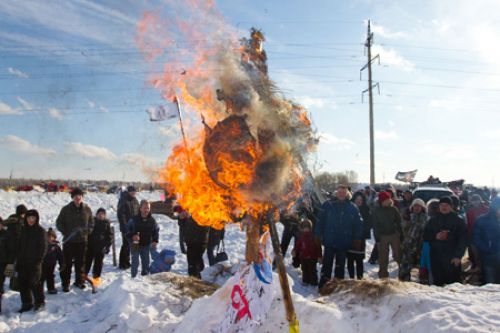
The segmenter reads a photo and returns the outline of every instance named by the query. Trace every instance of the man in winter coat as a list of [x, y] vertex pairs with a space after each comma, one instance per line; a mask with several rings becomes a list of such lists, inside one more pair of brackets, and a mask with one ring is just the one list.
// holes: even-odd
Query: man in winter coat
[[22, 306], [19, 312], [25, 312], [34, 308], [35, 311], [42, 310], [45, 304], [45, 300], [44, 296], [43, 287], [40, 280], [41, 276], [42, 264], [47, 248], [47, 242], [45, 230], [39, 224], [39, 213], [35, 210], [27, 210], [25, 217], [25, 224], [21, 232], [20, 239], [18, 245], [16, 268], [18, 275], [19, 289], [21, 298]]
[[466, 212], [467, 228], [469, 244], [468, 250], [469, 256], [471, 263], [471, 270], [477, 270], [481, 268], [478, 251], [472, 241], [473, 232], [473, 228], [476, 221], [480, 216], [485, 214], [489, 211], [488, 207], [483, 203], [482, 198], [477, 194], [471, 195], [470, 204]]
[[128, 223], [126, 229], [126, 235], [131, 247], [131, 274], [132, 278], [135, 278], [138, 272], [139, 260], [140, 255], [142, 268], [141, 275], [149, 275], [150, 255], [151, 247], [155, 248], [157, 246], [159, 239], [159, 228], [155, 219], [152, 217], [150, 203], [146, 200], [142, 200], [140, 203], [140, 214], [132, 218]]
[[484, 283], [491, 283], [500, 284], [500, 198], [497, 197], [492, 200], [488, 214], [478, 218], [474, 226], [473, 233], [473, 243], [479, 252], [482, 263], [482, 274]]
[[388, 273], [389, 253], [389, 247], [392, 249], [393, 257], [399, 265], [400, 259], [400, 239], [402, 235], [401, 222], [401, 216], [398, 209], [393, 206], [392, 195], [386, 191], [381, 191], [379, 194], [378, 206], [374, 210], [372, 216], [375, 238], [378, 243], [379, 255], [379, 270], [378, 274], [379, 278], [386, 278], [390, 275]]
[[63, 236], [63, 252], [65, 265], [65, 269], [61, 273], [62, 284], [64, 292], [69, 292], [69, 287], [73, 263], [75, 268], [75, 280], [74, 285], [81, 289], [85, 288], [82, 274], [83, 272], [88, 236], [92, 231], [94, 223], [91, 208], [83, 202], [83, 193], [81, 189], [76, 188], [71, 191], [72, 201], [61, 209], [60, 213], [56, 221], [56, 226]]
[[128, 241], [126, 235], [126, 227], [130, 219], [135, 216], [139, 215], [139, 203], [136, 197], [136, 190], [134, 186], [128, 186], [127, 191], [123, 193], [118, 203], [117, 216], [119, 221], [121, 236], [122, 234], [122, 244], [120, 249], [119, 258], [119, 269], [127, 269], [131, 267], [130, 260], [130, 249]]
[[346, 186], [341, 185], [337, 188], [336, 195], [337, 201], [328, 200], [324, 203], [318, 217], [314, 232], [316, 237], [320, 238], [324, 247], [323, 263], [320, 280], [318, 287], [320, 290], [326, 282], [331, 279], [334, 260], [335, 260], [335, 278], [344, 279], [346, 255], [353, 242], [354, 241], [363, 241], [363, 223], [358, 209], [355, 204], [348, 200], [348, 190]]
[[101, 275], [103, 264], [104, 256], [109, 253], [112, 238], [111, 231], [110, 222], [106, 217], [106, 210], [103, 208], [99, 208], [94, 219], [94, 227], [92, 232], [89, 236], [85, 265], [85, 272], [88, 276], [91, 266], [93, 266], [93, 281], [95, 286], [99, 285], [101, 281]]
[[429, 220], [424, 230], [424, 241], [428, 242], [430, 247], [430, 261], [433, 280], [433, 284], [440, 286], [457, 282], [459, 282], [461, 273], [461, 258], [463, 257], [467, 243], [467, 234], [465, 222], [453, 211], [453, 200], [449, 197], [442, 197], [439, 201], [439, 214]]
[[201, 278], [200, 272], [205, 268], [203, 259], [203, 255], [207, 248], [208, 243], [209, 231], [210, 228], [198, 225], [194, 219], [190, 215], [187, 220], [186, 229], [186, 233], [185, 237], [187, 248], [188, 274], [197, 278]]

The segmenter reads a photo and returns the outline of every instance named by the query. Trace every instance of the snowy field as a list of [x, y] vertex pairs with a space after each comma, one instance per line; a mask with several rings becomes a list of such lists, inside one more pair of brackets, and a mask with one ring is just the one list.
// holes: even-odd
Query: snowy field
[[[222, 287], [213, 295], [194, 300], [170, 284], [151, 277], [140, 277], [132, 281], [129, 271], [123, 272], [112, 266], [112, 254], [106, 257], [101, 286], [95, 295], [88, 290], [72, 290], [66, 294], [61, 293], [58, 276], [55, 281], [60, 293], [56, 295], [46, 295], [46, 309], [38, 313], [31, 312], [19, 315], [20, 301], [19, 294], [11, 291], [6, 292], [0, 317], [0, 332], [62, 332], [66, 333], [121, 332], [178, 332], [182, 333], [209, 332], [224, 315], [225, 307], [222, 301], [226, 288]], [[328, 296], [319, 296], [315, 287], [301, 286], [300, 271], [291, 267], [289, 255], [286, 259], [293, 292], [294, 303], [300, 324], [301, 332], [466, 332], [500, 332], [500, 285], [490, 285], [479, 287], [456, 284], [443, 288], [422, 286], [414, 283], [392, 283], [390, 292], [379, 294], [354, 288], [338, 291]], [[21, 193], [0, 191], [0, 216], [4, 218], [13, 213], [16, 205], [22, 203], [40, 212], [42, 225], [46, 228], [52, 226], [55, 230], [55, 220], [62, 206], [71, 201], [68, 193]], [[177, 223], [162, 215], [155, 215], [161, 227], [159, 247], [173, 249], [178, 252], [173, 272], [185, 275], [187, 271], [186, 257], [179, 253]], [[266, 323], [257, 332], [288, 332], [283, 305], [279, 296], [273, 301]], [[235, 224], [227, 227], [226, 238], [226, 249], [233, 264], [244, 258], [244, 235]], [[117, 199], [115, 195], [92, 193], [83, 198], [94, 211], [103, 206], [108, 212], [108, 218], [115, 222]], [[138, 192], [138, 199], [159, 200], [159, 193]], [[376, 278], [377, 267], [366, 264], [366, 278]], [[396, 276], [394, 261], [391, 265], [391, 277]], [[117, 232], [117, 252], [120, 246], [121, 238]]]

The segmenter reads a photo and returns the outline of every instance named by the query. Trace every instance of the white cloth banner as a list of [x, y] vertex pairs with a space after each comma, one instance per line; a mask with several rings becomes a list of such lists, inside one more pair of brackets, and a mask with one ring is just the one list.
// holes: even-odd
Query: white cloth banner
[[161, 121], [178, 117], [178, 112], [175, 105], [172, 104], [167, 106], [167, 108], [166, 108], [162, 105], [161, 105], [147, 109], [146, 111], [149, 115], [150, 119], [150, 121]]
[[245, 332], [253, 332], [265, 322], [267, 315], [275, 296], [276, 287], [273, 287], [273, 277], [270, 258], [269, 258], [266, 245], [268, 237], [262, 236], [261, 250], [260, 252], [263, 258], [263, 264], [242, 265], [237, 273], [228, 280], [227, 284], [232, 288], [228, 295], [226, 311], [223, 319], [215, 332], [222, 333]]

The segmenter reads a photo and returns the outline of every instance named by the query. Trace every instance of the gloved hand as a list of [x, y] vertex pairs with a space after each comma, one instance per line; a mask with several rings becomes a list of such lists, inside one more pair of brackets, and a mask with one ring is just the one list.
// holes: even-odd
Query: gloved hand
[[109, 254], [110, 250], [110, 248], [111, 247], [107, 246], [103, 248], [102, 251], [103, 254]]
[[14, 276], [15, 269], [14, 268], [14, 264], [7, 264], [4, 271], [4, 275], [9, 278]]

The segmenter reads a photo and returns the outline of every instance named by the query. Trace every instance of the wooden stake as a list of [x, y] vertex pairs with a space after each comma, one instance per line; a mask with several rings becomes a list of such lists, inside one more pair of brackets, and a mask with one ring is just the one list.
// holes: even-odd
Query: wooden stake
[[299, 323], [297, 319], [291, 295], [290, 287], [288, 282], [286, 269], [279, 241], [279, 238], [275, 224], [279, 217], [279, 213], [272, 209], [267, 213], [267, 220], [269, 227], [272, 243], [273, 248], [275, 255], [275, 261], [277, 265], [278, 272], [286, 313], [287, 318], [289, 325], [290, 332], [297, 333], [299, 332]]

